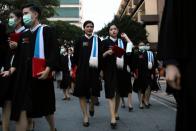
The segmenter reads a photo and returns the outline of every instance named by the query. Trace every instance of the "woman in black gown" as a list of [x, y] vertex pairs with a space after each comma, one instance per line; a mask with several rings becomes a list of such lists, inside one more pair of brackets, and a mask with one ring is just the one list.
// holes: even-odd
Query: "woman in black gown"
[[69, 62], [68, 49], [68, 47], [67, 49], [64, 45], [62, 46], [61, 46], [60, 61], [61, 68], [62, 72], [62, 80], [60, 84], [60, 88], [62, 89], [64, 94], [64, 98], [61, 100], [69, 100], [70, 98], [69, 91], [69, 87], [71, 84], [71, 78], [70, 74], [69, 65], [68, 66]]
[[[9, 16], [9, 20], [8, 24], [11, 29], [13, 29], [13, 30], [9, 35], [9, 40], [8, 38], [9, 45], [11, 49], [9, 62], [12, 66], [12, 62], [14, 58], [16, 50], [21, 34], [25, 31], [25, 27], [23, 25], [23, 18], [22, 20], [23, 15], [21, 11], [19, 10], [15, 10], [11, 12]], [[11, 103], [13, 95], [13, 90], [16, 76], [16, 72], [10, 76], [9, 81], [8, 93], [6, 94], [7, 98], [4, 105], [3, 110], [3, 130], [9, 130], [9, 125], [11, 110]]]
[[89, 112], [92, 117], [94, 114], [94, 98], [100, 96], [100, 83], [99, 77], [100, 75], [102, 54], [101, 51], [101, 40], [95, 35], [93, 35], [94, 25], [95, 24], [91, 21], [86, 21], [83, 26], [85, 34], [85, 35], [81, 37], [77, 43], [75, 45], [74, 50], [73, 63], [73, 67], [75, 66], [77, 67], [76, 76], [76, 83], [73, 95], [79, 98], [80, 104], [83, 114], [83, 126], [88, 127], [89, 125], [89, 121], [87, 109], [87, 99], [91, 97], [91, 99]]
[[[132, 89], [130, 68], [129, 64], [129, 60], [130, 54], [132, 50], [133, 45], [128, 37], [125, 33], [122, 33], [121, 36], [125, 41], [122, 41], [122, 39], [118, 38], [118, 29], [116, 25], [115, 24], [111, 24], [108, 29], [109, 29], [109, 35], [110, 35], [107, 39], [103, 40], [103, 70], [105, 85], [105, 95], [109, 102], [110, 111], [111, 117], [111, 129], [116, 128], [116, 122], [119, 118], [118, 110], [120, 101], [120, 97], [127, 97], [129, 92], [131, 92], [130, 90]], [[115, 52], [110, 48], [113, 46], [117, 46], [127, 51], [125, 54], [120, 57], [115, 56]], [[130, 45], [131, 49], [131, 50], [127, 50], [128, 45]]]
[[5, 114], [7, 114], [7, 112], [10, 112], [10, 107], [9, 109], [8, 107], [9, 111], [6, 110], [8, 106], [6, 106], [7, 101], [10, 100], [10, 92], [11, 94], [9, 87], [9, 79], [10, 72], [9, 70], [11, 65], [10, 64], [10, 58], [11, 54], [8, 42], [8, 37], [6, 33], [6, 26], [2, 23], [0, 23], [0, 107], [4, 108], [2, 109], [3, 113], [2, 118], [2, 126], [5, 131], [7, 131], [9, 127], [9, 116]]

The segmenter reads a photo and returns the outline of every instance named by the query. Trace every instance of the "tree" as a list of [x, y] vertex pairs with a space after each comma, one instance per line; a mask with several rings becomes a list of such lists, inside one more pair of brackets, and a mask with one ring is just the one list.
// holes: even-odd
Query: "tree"
[[119, 17], [114, 17], [114, 19], [103, 28], [99, 31], [98, 30], [98, 35], [104, 37], [108, 36], [108, 26], [112, 24], [113, 23], [118, 26], [120, 34], [122, 32], [125, 32], [127, 34], [134, 44], [138, 44], [142, 41], [146, 43], [147, 41], [147, 35], [146, 31], [144, 27], [141, 23], [136, 22], [132, 20], [131, 20], [130, 16], [124, 16], [120, 19]]
[[52, 17], [55, 13], [55, 11], [53, 7], [59, 5], [59, 0], [0, 0], [0, 19], [5, 21], [7, 19], [10, 12], [11, 11], [17, 9], [21, 9], [22, 6], [27, 3], [32, 3], [37, 5], [41, 7], [42, 11], [42, 19], [45, 20], [47, 18]]
[[73, 25], [72, 25], [67, 22], [61, 21], [57, 21], [55, 22], [50, 22], [49, 26], [50, 25], [53, 26], [56, 30], [57, 35], [59, 43], [62, 45], [65, 44], [69, 46], [73, 46], [73, 45], [80, 36], [83, 35], [83, 31], [80, 27]]

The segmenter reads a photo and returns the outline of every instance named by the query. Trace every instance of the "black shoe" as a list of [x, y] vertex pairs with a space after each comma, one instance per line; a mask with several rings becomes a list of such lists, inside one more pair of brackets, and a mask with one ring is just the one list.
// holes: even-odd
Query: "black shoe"
[[111, 127], [111, 129], [116, 129], [117, 125], [117, 123], [110, 123]]
[[83, 122], [83, 126], [85, 127], [89, 127], [89, 122]]
[[133, 111], [133, 107], [130, 107], [128, 108], [129, 112]]
[[117, 115], [115, 119], [117, 120], [120, 120], [120, 117], [118, 116]]
[[144, 107], [143, 106], [139, 106], [140, 109], [144, 109]]
[[56, 131], [57, 131], [56, 127], [55, 130]]
[[62, 98], [62, 100], [66, 100], [68, 98]]
[[150, 104], [145, 104], [145, 108], [149, 109], [150, 108]]
[[94, 111], [89, 111], [90, 116], [93, 117], [94, 115]]

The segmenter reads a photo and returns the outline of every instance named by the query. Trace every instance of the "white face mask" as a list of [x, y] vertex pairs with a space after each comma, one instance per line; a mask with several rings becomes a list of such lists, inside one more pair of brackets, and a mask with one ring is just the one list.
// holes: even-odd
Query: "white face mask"
[[9, 18], [8, 25], [11, 27], [15, 27], [16, 26], [16, 22], [15, 18]]
[[27, 14], [23, 16], [23, 21], [26, 26], [30, 26], [32, 23], [32, 18], [31, 14]]
[[145, 46], [139, 46], [139, 50], [144, 51], [145, 50]]
[[64, 50], [66, 49], [62, 48], [61, 47], [60, 54], [62, 54], [66, 51]]
[[145, 46], [145, 50], [149, 50], [150, 48], [150, 46]]

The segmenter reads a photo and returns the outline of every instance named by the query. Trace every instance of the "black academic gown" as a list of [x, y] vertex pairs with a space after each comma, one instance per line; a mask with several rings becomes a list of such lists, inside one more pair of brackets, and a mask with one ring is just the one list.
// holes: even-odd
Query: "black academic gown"
[[134, 81], [133, 86], [133, 90], [136, 92], [140, 91], [139, 90], [143, 93], [145, 93], [145, 91], [147, 88], [149, 82], [148, 79], [150, 74], [148, 73], [149, 71], [148, 72], [147, 58], [145, 54], [145, 52], [140, 51], [134, 54], [135, 55], [134, 58], [134, 62], [135, 66], [134, 71], [135, 72], [137, 77]]
[[[126, 54], [124, 56], [124, 65], [123, 69], [118, 69], [116, 63], [116, 58], [114, 55], [110, 56], [109, 55], [104, 58], [103, 59], [103, 67], [105, 90], [105, 94], [106, 98], [112, 98], [115, 96], [115, 92], [116, 93], [122, 97], [127, 97], [129, 92], [131, 92], [132, 87], [131, 80], [131, 73], [127, 71], [127, 66], [129, 66], [130, 68], [129, 62], [130, 64], [129, 58], [130, 60], [130, 56]], [[108, 50], [111, 46], [116, 45], [118, 45], [117, 41], [115, 42], [108, 38], [109, 39], [103, 40], [103, 53]], [[126, 44], [127, 43], [123, 42], [125, 48], [126, 50]]]
[[[10, 78], [9, 83], [9, 89], [8, 87], [9, 93], [7, 95], [7, 100], [12, 101], [13, 97], [12, 99], [13, 95], [13, 91], [15, 84], [16, 79], [16, 75], [17, 71], [16, 71], [10, 76], [9, 80]], [[16, 51], [16, 47], [15, 49], [10, 49], [11, 51], [10, 56], [10, 60], [9, 60], [11, 64], [12, 67], [13, 60], [15, 56]], [[10, 37], [12, 35], [16, 35], [17, 34], [19, 38], [21, 35], [26, 29], [24, 28], [24, 29], [20, 31], [22, 32], [16, 33], [15, 31], [10, 33], [9, 36]]]
[[181, 74], [181, 86], [182, 88], [179, 95], [179, 99], [177, 111], [176, 131], [182, 131], [195, 130], [195, 124], [194, 120], [196, 115], [196, 97], [195, 92], [196, 94], [195, 81], [196, 68], [195, 49], [196, 49], [195, 42], [196, 21], [194, 17], [195, 15], [195, 5], [192, 0], [191, 1], [179, 0], [166, 0], [164, 12], [161, 25], [159, 40], [158, 49], [158, 53], [159, 59], [163, 60], [166, 65], [170, 64], [174, 64], [178, 66], [180, 70]]
[[[13, 64], [14, 68], [15, 66], [17, 71], [17, 76], [15, 86], [13, 97], [12, 113], [11, 117], [12, 119], [17, 121], [19, 118], [21, 110], [22, 111], [27, 111], [27, 116], [31, 118], [46, 116], [54, 113], [55, 109], [55, 96], [54, 91], [53, 80], [52, 79], [40, 80], [37, 79], [32, 77], [32, 59], [34, 54], [35, 40], [38, 29], [37, 30], [33, 32], [29, 31], [24, 32], [21, 37], [17, 50]], [[51, 70], [55, 70], [59, 65], [59, 58], [60, 60], [59, 54], [59, 50], [58, 43], [57, 43], [54, 31], [51, 27], [44, 27], [43, 31], [44, 39], [44, 48], [46, 63], [47, 66], [51, 68]]]
[[133, 63], [135, 64], [134, 69], [137, 73], [137, 77], [134, 82], [133, 86], [133, 90], [136, 92], [138, 92], [139, 89], [142, 93], [146, 93], [145, 92], [149, 85], [152, 91], [153, 90], [157, 90], [159, 89], [157, 81], [155, 74], [155, 70], [158, 66], [157, 60], [155, 54], [153, 53], [154, 60], [153, 64], [152, 69], [148, 69], [148, 56], [147, 51], [140, 51], [134, 54], [134, 61]]
[[75, 45], [74, 50], [73, 62], [73, 66], [77, 66], [76, 77], [76, 84], [75, 86], [73, 95], [77, 96], [78, 97], [83, 97], [95, 96], [99, 97], [101, 88], [100, 87], [100, 75], [102, 59], [101, 46], [101, 41], [102, 40], [98, 39], [98, 68], [92, 67], [89, 66], [89, 62], [91, 51], [93, 39], [93, 37], [92, 37], [89, 39], [84, 36], [83, 35]]
[[148, 69], [148, 54], [146, 50], [144, 53], [145, 60], [146, 64], [145, 62], [145, 68], [147, 68], [146, 72], [144, 72], [146, 76], [146, 82], [144, 83], [148, 84], [144, 87], [146, 87], [150, 86], [150, 89], [154, 91], [157, 91], [159, 89], [157, 81], [156, 73], [155, 71], [157, 67], [158, 69], [158, 64], [156, 56], [154, 52], [152, 52], [153, 54], [153, 60], [154, 58], [152, 69]]
[[[9, 70], [10, 66], [10, 60], [9, 62], [11, 55], [11, 54], [8, 42], [7, 43], [8, 37], [5, 33], [5, 31], [3, 34], [3, 31], [4, 25], [0, 24], [0, 30], [1, 28], [0, 37], [0, 71], [3, 67], [4, 69], [4, 71]], [[4, 78], [0, 76], [0, 106], [3, 106], [5, 101], [6, 99], [7, 101], [7, 94], [9, 94], [9, 83], [8, 79], [10, 78]]]
[[60, 55], [60, 60], [61, 70], [63, 73], [63, 78], [60, 84], [60, 88], [63, 89], [67, 89], [70, 84], [71, 78], [69, 69], [68, 64], [68, 55], [62, 55], [64, 54]]

